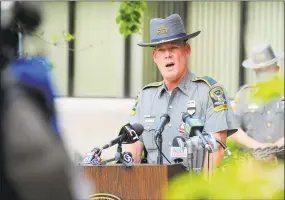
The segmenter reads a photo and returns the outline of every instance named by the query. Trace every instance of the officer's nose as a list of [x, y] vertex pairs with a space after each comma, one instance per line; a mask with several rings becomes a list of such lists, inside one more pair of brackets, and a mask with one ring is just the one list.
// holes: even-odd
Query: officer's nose
[[165, 50], [164, 54], [165, 52], [165, 58], [170, 58], [171, 56], [171, 51], [169, 50]]

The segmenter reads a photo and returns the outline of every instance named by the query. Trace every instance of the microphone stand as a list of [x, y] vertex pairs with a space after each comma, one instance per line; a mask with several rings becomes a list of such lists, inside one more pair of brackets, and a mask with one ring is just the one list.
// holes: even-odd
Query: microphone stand
[[156, 133], [155, 140], [156, 140], [158, 144], [158, 149], [159, 147], [158, 151], [157, 162], [157, 164], [162, 165], [163, 163], [163, 159], [161, 151], [162, 153], [162, 136], [161, 132], [163, 131], [156, 131]]
[[114, 157], [110, 159], [106, 160], [103, 162], [101, 163], [104, 165], [109, 162], [116, 161], [117, 165], [118, 163], [122, 163], [122, 159], [123, 161], [122, 156], [123, 158], [122, 153], [122, 142], [120, 141], [118, 142], [117, 153], [116, 151], [115, 157]]

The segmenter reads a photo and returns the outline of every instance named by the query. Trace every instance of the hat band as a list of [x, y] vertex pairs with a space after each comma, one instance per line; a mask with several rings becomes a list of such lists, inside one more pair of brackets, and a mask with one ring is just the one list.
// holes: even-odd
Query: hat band
[[186, 33], [181, 33], [171, 36], [162, 38], [154, 39], [151, 40], [152, 44], [154, 42], [159, 42], [165, 40], [169, 40], [178, 38], [187, 36]]

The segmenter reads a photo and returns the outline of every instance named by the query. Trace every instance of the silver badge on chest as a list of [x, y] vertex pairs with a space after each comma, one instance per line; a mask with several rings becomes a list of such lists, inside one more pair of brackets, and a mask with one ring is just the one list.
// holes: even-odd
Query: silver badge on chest
[[190, 100], [189, 102], [188, 100], [187, 106], [187, 110], [188, 114], [192, 115], [191, 116], [195, 113], [196, 109], [196, 105], [194, 100]]

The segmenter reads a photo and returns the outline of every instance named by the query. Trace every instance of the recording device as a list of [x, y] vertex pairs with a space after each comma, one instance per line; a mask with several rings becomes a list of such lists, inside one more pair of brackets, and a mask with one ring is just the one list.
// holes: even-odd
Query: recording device
[[[144, 129], [142, 125], [140, 124], [135, 124], [131, 125], [129, 124], [125, 124], [121, 129], [118, 137], [114, 139], [109, 143], [100, 148], [95, 147], [91, 152], [87, 153], [83, 160], [84, 165], [85, 164], [102, 165], [108, 163], [106, 162], [126, 160], [123, 162], [128, 162], [129, 164], [131, 159], [129, 158], [132, 156], [126, 153], [122, 155], [121, 152], [121, 145], [123, 142], [128, 143], [133, 143], [137, 141], [138, 141], [139, 137], [142, 133]], [[100, 162], [102, 161], [100, 157], [103, 149], [106, 149], [114, 145], [119, 143], [118, 147], [118, 151], [115, 156], [115, 158], [108, 160], [104, 162]]]
[[172, 140], [172, 144], [170, 148], [170, 156], [172, 160], [176, 163], [180, 163], [183, 162], [183, 158], [186, 158], [187, 156], [187, 148], [185, 146], [185, 138], [184, 138], [181, 136], [177, 136]]
[[139, 140], [139, 136], [143, 133], [144, 129], [144, 127], [140, 124], [137, 123], [132, 125], [128, 123], [129, 124], [124, 125], [121, 129], [118, 137], [112, 140], [107, 144], [102, 147], [101, 149], [106, 149], [114, 145], [119, 143], [124, 144], [130, 144], [135, 142]]
[[212, 151], [208, 143], [208, 142], [202, 134], [203, 128], [204, 128], [203, 124], [201, 120], [197, 118], [193, 118], [187, 113], [183, 113], [182, 117], [183, 121], [185, 124], [185, 131], [188, 135], [189, 133], [189, 137], [198, 136], [202, 141], [202, 146], [208, 150], [208, 152], [212, 152]]

